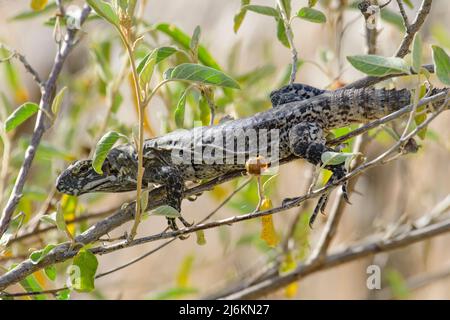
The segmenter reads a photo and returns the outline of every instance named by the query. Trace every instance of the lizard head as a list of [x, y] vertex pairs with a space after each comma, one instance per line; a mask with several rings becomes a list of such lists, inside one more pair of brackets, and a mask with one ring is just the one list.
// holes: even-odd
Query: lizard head
[[135, 174], [137, 168], [133, 154], [126, 148], [118, 147], [110, 151], [102, 166], [102, 173], [100, 174], [95, 171], [92, 166], [92, 160], [78, 160], [73, 163], [58, 176], [56, 183], [56, 189], [62, 193], [78, 196], [86, 193], [99, 192], [122, 192], [136, 190], [136, 183]]

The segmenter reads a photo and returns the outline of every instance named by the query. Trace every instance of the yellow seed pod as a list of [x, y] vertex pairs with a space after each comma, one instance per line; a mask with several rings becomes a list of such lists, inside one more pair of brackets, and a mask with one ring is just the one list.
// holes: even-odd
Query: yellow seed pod
[[[262, 228], [260, 238], [265, 241], [267, 245], [271, 247], [275, 247], [278, 243], [279, 239], [276, 233], [273, 221], [272, 215], [266, 215], [268, 216], [264, 216], [261, 218]], [[270, 199], [266, 198], [263, 199], [261, 206], [261, 210], [267, 210], [272, 208], [272, 203]]]
[[269, 162], [265, 158], [261, 156], [256, 156], [258, 157], [248, 159], [246, 163], [246, 170], [248, 174], [257, 176], [261, 175], [263, 171], [267, 170], [269, 167]]

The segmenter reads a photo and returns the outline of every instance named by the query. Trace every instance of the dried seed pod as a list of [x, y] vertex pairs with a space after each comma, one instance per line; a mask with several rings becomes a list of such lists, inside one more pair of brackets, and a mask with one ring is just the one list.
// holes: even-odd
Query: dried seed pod
[[258, 157], [251, 158], [247, 160], [246, 165], [246, 170], [248, 174], [258, 176], [262, 174], [262, 172], [263, 172], [269, 168], [269, 162], [268, 160], [261, 156], [256, 156]]

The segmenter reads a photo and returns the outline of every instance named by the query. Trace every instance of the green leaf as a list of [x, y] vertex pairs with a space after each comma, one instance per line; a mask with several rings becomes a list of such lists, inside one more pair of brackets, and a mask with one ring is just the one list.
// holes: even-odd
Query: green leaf
[[413, 42], [412, 55], [412, 66], [415, 72], [419, 73], [421, 68], [423, 58], [422, 51], [422, 42], [421, 37], [419, 33], [417, 33], [414, 38]]
[[282, 19], [277, 19], [277, 38], [285, 47], [290, 48], [290, 46], [286, 33], [285, 25]]
[[410, 73], [409, 67], [405, 61], [401, 58], [395, 57], [385, 57], [374, 55], [358, 55], [354, 56], [348, 56], [347, 58], [350, 63], [358, 70], [368, 75], [373, 76], [380, 77], [392, 74]]
[[222, 71], [205, 66], [197, 64], [188, 63], [184, 63], [179, 65], [174, 68], [170, 74], [170, 79], [179, 80], [185, 80], [207, 84], [238, 89], [240, 88], [238, 83], [230, 77], [224, 73]]
[[308, 5], [309, 7], [313, 7], [317, 4], [318, 0], [308, 0]]
[[297, 16], [298, 17], [305, 20], [315, 23], [325, 23], [327, 20], [325, 14], [320, 11], [319, 10], [308, 7], [303, 7], [298, 11]]
[[95, 255], [91, 252], [85, 248], [82, 248], [73, 259], [73, 266], [78, 268], [79, 274], [78, 273], [79, 278], [71, 281], [74, 289], [79, 292], [89, 292], [95, 289], [94, 281], [98, 265], [98, 261]]
[[71, 293], [70, 289], [65, 289], [67, 290], [63, 290], [58, 293], [56, 297], [57, 300], [69, 300], [70, 298], [70, 291]]
[[190, 45], [190, 49], [194, 52], [196, 52], [198, 48], [200, 35], [201, 35], [201, 31], [200, 26], [197, 25], [195, 29], [194, 30], [192, 38], [191, 36]]
[[156, 55], [151, 54], [147, 60], [146, 58], [145, 64], [142, 68], [142, 69], [139, 73], [139, 80], [141, 87], [142, 88], [146, 88], [145, 87], [150, 81], [153, 74], [155, 63], [156, 65]]
[[166, 205], [162, 205], [164, 206], [157, 207], [156, 209], [152, 210], [151, 214], [154, 215], [164, 216], [170, 218], [176, 218], [181, 216], [180, 212], [179, 212], [174, 208], [170, 206]]
[[145, 65], [148, 59], [154, 56], [155, 62], [156, 65], [173, 54], [179, 50], [177, 48], [168, 46], [169, 47], [163, 47], [157, 48], [152, 51], [149, 53], [142, 59], [137, 68], [137, 72], [140, 73]]
[[250, 2], [250, 0], [241, 0], [241, 8], [239, 12], [234, 16], [234, 22], [233, 29], [235, 33], [237, 33], [245, 17], [247, 10], [243, 9], [242, 7], [249, 4]]
[[124, 135], [114, 131], [110, 131], [103, 135], [97, 144], [96, 147], [92, 162], [92, 166], [95, 171], [100, 174], [104, 174], [101, 168], [106, 158], [108, 153], [113, 146], [119, 138], [128, 139]]
[[445, 51], [441, 48], [437, 46], [433, 45], [432, 47], [433, 53], [433, 59], [436, 69], [436, 74], [439, 80], [444, 84], [448, 86], [450, 86], [450, 58]]
[[51, 265], [47, 267], [44, 270], [45, 273], [50, 280], [53, 281], [56, 279], [56, 269], [55, 265]]
[[[31, 274], [24, 279], [20, 281], [20, 285], [28, 292], [38, 292], [43, 291], [43, 290], [36, 278], [33, 274]], [[37, 300], [46, 300], [47, 298], [45, 295], [41, 294], [37, 295], [31, 295], [32, 299]]]
[[117, 27], [119, 27], [119, 19], [117, 15], [110, 4], [101, 0], [87, 0], [87, 2], [94, 10], [97, 14], [109, 22]]
[[184, 125], [185, 108], [186, 102], [186, 97], [189, 90], [190, 89], [186, 89], [181, 95], [179, 99], [174, 113], [175, 121], [177, 127], [182, 128]]
[[343, 153], [327, 151], [328, 152], [324, 152], [321, 156], [321, 160], [323, 164], [323, 166], [332, 165], [336, 165], [344, 163], [348, 158], [353, 158], [355, 155], [352, 153]]
[[[183, 49], [189, 50], [190, 46], [190, 37], [177, 27], [175, 25], [166, 23], [161, 23], [155, 26], [155, 30], [163, 33], [170, 37], [171, 39], [180, 45]], [[215, 60], [207, 49], [201, 45], [199, 45], [198, 50], [198, 58], [201, 63], [214, 69], [221, 70], [220, 66]]]
[[35, 103], [29, 102], [27, 102], [23, 104], [12, 113], [6, 120], [4, 125], [6, 133], [14, 129], [25, 121], [33, 115], [39, 110], [39, 106]]
[[57, 115], [59, 111], [61, 104], [63, 100], [64, 94], [67, 88], [68, 87], [63, 87], [55, 97], [53, 101], [51, 109], [53, 113], [53, 114]]
[[40, 262], [52, 249], [56, 247], [56, 245], [52, 244], [48, 244], [45, 248], [40, 250], [34, 251], [30, 254], [29, 258], [33, 264], [36, 264]]
[[263, 15], [272, 16], [277, 18], [281, 17], [280, 16], [279, 12], [275, 8], [267, 6], [255, 5], [246, 5], [241, 8], [244, 10], [252, 11]]

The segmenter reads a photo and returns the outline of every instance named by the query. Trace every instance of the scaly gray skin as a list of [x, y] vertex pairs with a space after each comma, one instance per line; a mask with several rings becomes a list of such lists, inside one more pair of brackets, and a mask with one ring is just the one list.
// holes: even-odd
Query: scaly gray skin
[[[326, 146], [325, 134], [331, 129], [347, 126], [352, 123], [361, 123], [380, 118], [409, 104], [411, 99], [409, 90], [346, 89], [334, 91], [327, 91], [300, 84], [291, 84], [273, 92], [270, 96], [274, 108], [246, 118], [227, 121], [215, 126], [200, 127], [189, 130], [179, 130], [160, 137], [146, 140], [144, 146], [144, 168], [143, 187], [153, 184], [163, 185], [166, 189], [168, 205], [180, 212], [185, 182], [214, 178], [232, 171], [245, 169], [245, 161], [261, 153], [256, 143], [247, 142], [239, 148], [235, 144], [232, 149], [221, 146], [223, 139], [242, 135], [246, 130], [251, 129], [259, 134], [257, 141], [266, 138], [269, 146], [272, 142], [270, 134], [262, 134], [264, 130], [278, 129], [279, 153], [275, 160], [287, 158], [292, 155], [302, 158], [315, 165], [321, 164], [321, 153], [334, 150]], [[94, 192], [124, 192], [136, 189], [137, 169], [137, 155], [133, 146], [128, 144], [111, 149], [102, 167], [103, 174], [96, 174], [91, 165], [91, 160], [80, 160], [69, 166], [57, 179], [57, 190], [65, 194], [78, 195]], [[346, 174], [345, 165], [329, 165], [324, 167], [334, 172], [328, 183], [333, 183]], [[319, 211], [323, 212], [328, 198], [328, 193], [321, 196], [310, 220], [311, 226]], [[181, 163], [176, 162], [172, 156], [183, 150], [186, 160]], [[223, 160], [225, 154], [232, 159], [231, 163], [211, 163], [213, 158]], [[168, 218], [169, 226], [173, 229], [177, 228], [174, 218]], [[209, 156], [204, 156], [196, 161], [196, 155], [203, 154], [208, 151]], [[346, 201], [347, 199], [346, 184], [342, 184]], [[432, 90], [434, 94], [448, 89]], [[184, 225], [189, 225], [184, 219], [179, 218]], [[274, 156], [269, 149], [268, 158]]]

